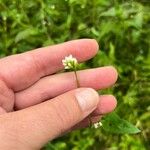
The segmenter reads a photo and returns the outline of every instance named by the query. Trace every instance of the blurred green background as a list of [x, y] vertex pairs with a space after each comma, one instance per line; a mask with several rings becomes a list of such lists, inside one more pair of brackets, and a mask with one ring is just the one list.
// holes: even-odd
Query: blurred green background
[[112, 93], [118, 98], [118, 106], [116, 111], [119, 116], [129, 121], [142, 130], [142, 132], [136, 135], [119, 135], [107, 133], [103, 129], [93, 130], [85, 129], [73, 132], [65, 136], [48, 143], [43, 149], [46, 150], [124, 150], [146, 150], [150, 149], [150, 69], [150, 0], [0, 0], [0, 56], [2, 57], [13, 54], [19, 53], [36, 48], [75, 39], [84, 38], [93, 38], [97, 40], [100, 45], [101, 50], [95, 58], [87, 62], [83, 67], [97, 67], [107, 65], [112, 65], [116, 67], [119, 73], [119, 79], [116, 85], [109, 89], [101, 91], [101, 93]]

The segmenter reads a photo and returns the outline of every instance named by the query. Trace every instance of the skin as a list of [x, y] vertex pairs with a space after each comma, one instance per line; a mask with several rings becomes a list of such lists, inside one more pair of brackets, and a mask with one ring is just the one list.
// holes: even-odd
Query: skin
[[88, 115], [90, 115], [93, 123], [98, 121], [101, 116], [114, 110], [117, 103], [115, 97], [112, 95], [100, 95], [96, 103], [96, 107], [89, 109], [87, 113], [83, 112], [78, 105], [75, 97], [75, 93], [85, 90], [85, 89], [92, 90], [93, 94], [93, 99], [95, 99], [97, 94], [95, 90], [108, 88], [116, 82], [117, 78], [117, 71], [111, 66], [79, 71], [77, 73], [81, 88], [76, 89], [76, 82], [74, 74], [73, 72], [65, 73], [55, 73], [63, 69], [62, 63], [62, 59], [70, 54], [77, 58], [80, 63], [94, 57], [97, 53], [99, 48], [97, 42], [92, 39], [83, 39], [81, 40], [75, 40], [52, 46], [41, 48], [24, 53], [10, 56], [1, 59], [0, 62], [0, 124], [0, 148], [5, 150], [10, 149], [30, 149], [39, 149], [47, 142], [63, 134], [79, 128], [85, 127], [89, 125]]

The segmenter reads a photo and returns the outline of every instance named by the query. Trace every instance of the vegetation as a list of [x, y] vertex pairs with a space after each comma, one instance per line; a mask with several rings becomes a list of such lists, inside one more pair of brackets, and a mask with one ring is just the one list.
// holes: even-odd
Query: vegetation
[[147, 150], [150, 146], [149, 142], [150, 132], [150, 66], [150, 4], [149, 0], [36, 0], [38, 1], [30, 0], [0, 0], [0, 55], [1, 57], [22, 52], [39, 47], [55, 44], [74, 39], [85, 38], [95, 38], [99, 43], [101, 49], [96, 57], [83, 65], [84, 68], [104, 66], [105, 65], [112, 65], [116, 67], [119, 73], [119, 79], [117, 83], [113, 88], [101, 91], [101, 93], [112, 93], [118, 98], [118, 106], [116, 110], [117, 114], [140, 128], [142, 132], [135, 135], [108, 133], [102, 129], [96, 130], [91, 130], [87, 129], [76, 131], [49, 143], [42, 149], [47, 150], [97, 150], [101, 149], [120, 150]]

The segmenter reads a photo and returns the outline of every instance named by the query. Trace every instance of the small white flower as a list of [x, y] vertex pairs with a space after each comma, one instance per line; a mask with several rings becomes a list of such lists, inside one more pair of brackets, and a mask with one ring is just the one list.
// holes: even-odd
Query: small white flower
[[65, 68], [66, 69], [76, 69], [76, 68], [78, 64], [78, 62], [76, 58], [71, 55], [70, 55], [66, 57], [64, 57], [66, 58], [62, 60], [63, 65]]
[[94, 123], [94, 128], [98, 128], [102, 126], [102, 123], [100, 122], [96, 122], [98, 123]]

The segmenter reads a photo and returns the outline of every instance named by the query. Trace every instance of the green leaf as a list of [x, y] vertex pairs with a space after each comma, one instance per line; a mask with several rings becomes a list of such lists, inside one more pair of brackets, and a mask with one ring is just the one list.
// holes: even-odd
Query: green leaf
[[29, 38], [30, 36], [37, 35], [38, 34], [38, 30], [35, 28], [29, 28], [27, 29], [26, 29], [18, 33], [15, 39], [15, 41], [16, 43], [22, 40]]
[[108, 115], [103, 119], [105, 120], [102, 120], [103, 128], [106, 131], [111, 133], [122, 134], [135, 134], [140, 132], [140, 130], [136, 127], [127, 121], [123, 119], [121, 119], [116, 113], [112, 113]]

